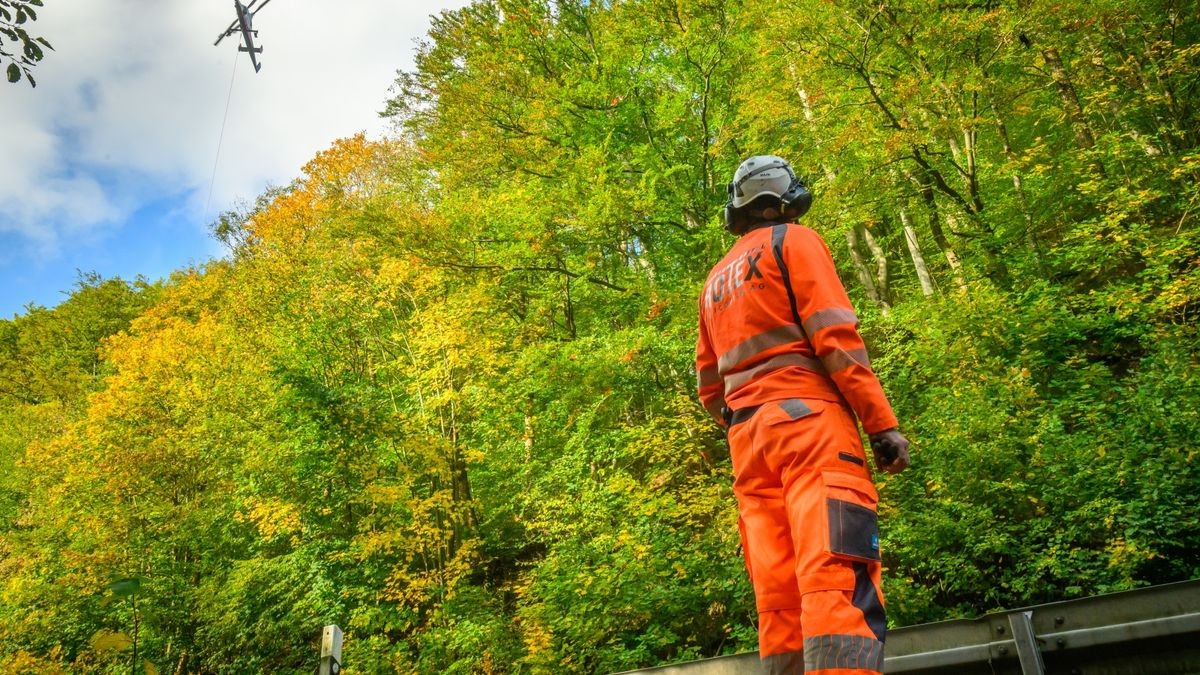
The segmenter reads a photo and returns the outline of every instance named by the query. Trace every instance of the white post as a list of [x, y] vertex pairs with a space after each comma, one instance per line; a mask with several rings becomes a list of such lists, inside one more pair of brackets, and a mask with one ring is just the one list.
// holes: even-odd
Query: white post
[[324, 627], [321, 645], [319, 675], [339, 675], [341, 667], [343, 632], [338, 626], [331, 624]]

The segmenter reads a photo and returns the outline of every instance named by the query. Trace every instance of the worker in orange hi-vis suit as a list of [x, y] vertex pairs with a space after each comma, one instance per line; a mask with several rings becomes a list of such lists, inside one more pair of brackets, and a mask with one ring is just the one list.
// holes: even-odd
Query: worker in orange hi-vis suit
[[876, 467], [895, 474], [908, 466], [908, 445], [868, 359], [853, 310], [824, 240], [812, 230], [794, 223], [811, 205], [811, 195], [783, 158], [761, 155], [742, 162], [730, 184], [725, 226], [740, 239], [709, 274], [701, 299], [696, 363], [702, 404], [728, 432], [739, 512], [739, 530], [758, 609], [760, 657], [767, 673], [865, 674], [882, 672], [886, 622], [880, 583], [881, 567], [876, 516], [876, 494], [855, 419], [860, 420], [871, 441]]

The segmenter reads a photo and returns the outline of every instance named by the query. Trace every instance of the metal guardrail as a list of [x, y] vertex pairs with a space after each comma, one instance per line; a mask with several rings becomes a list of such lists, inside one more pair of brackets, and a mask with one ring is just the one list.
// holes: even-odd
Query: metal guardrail
[[[1200, 673], [1200, 579], [989, 614], [976, 619], [947, 621], [889, 630], [883, 672], [924, 675], [1184, 675]], [[632, 671], [628, 673], [664, 675], [748, 675], [762, 673], [756, 652]]]

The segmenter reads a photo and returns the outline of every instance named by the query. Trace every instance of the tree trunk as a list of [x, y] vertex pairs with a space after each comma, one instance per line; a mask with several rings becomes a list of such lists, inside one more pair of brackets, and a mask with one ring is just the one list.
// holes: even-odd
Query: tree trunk
[[919, 280], [923, 294], [928, 297], [934, 294], [934, 288], [928, 268], [920, 249], [915, 229], [912, 225], [906, 209], [901, 208], [899, 213], [903, 225], [905, 240]]
[[[956, 169], [965, 183], [974, 214], [982, 213], [984, 209], [979, 183], [977, 157], [977, 132], [972, 124], [963, 123], [967, 120], [976, 120], [977, 99], [973, 96], [972, 101], [972, 110], [968, 111], [947, 84], [943, 83], [939, 87], [948, 100], [954, 102], [959, 121], [958, 127], [962, 135], [962, 144], [951, 135], [947, 140]], [[950, 123], [949, 115], [945, 112], [940, 112], [938, 116], [943, 123]], [[927, 76], [933, 77], [932, 73], [925, 71]]]
[[941, 219], [935, 196], [931, 186], [918, 180], [912, 173], [905, 172], [906, 177], [916, 186], [926, 205], [930, 230], [936, 244], [942, 252], [949, 266], [956, 285], [961, 292], [966, 293], [968, 289], [963, 272], [961, 260], [956, 252], [949, 242], [941, 225]]
[[[577, 330], [575, 321], [574, 308], [571, 292], [571, 277], [565, 274], [563, 275], [564, 293], [564, 308], [563, 306], [565, 326], [571, 341], [577, 339]], [[566, 269], [566, 260], [559, 260], [561, 269]]]
[[523, 442], [525, 453], [525, 463], [527, 466], [532, 464], [533, 458], [533, 451], [535, 439], [534, 431], [533, 418], [527, 411], [524, 415], [524, 425]]
[[875, 283], [885, 315], [891, 306], [889, 261], [885, 251], [878, 243], [874, 237], [865, 226], [858, 225], [859, 234], [876, 260], [876, 273]]
[[[1057, 50], [1051, 46], [1042, 50], [1042, 55], [1051, 72], [1051, 76], [1058, 89], [1065, 111], [1074, 131], [1077, 148], [1083, 150], [1090, 150], [1094, 148], [1095, 138], [1082, 109], [1075, 86], [1064, 66]], [[1102, 176], [1107, 175], [1104, 167], [1097, 158], [1092, 160], [1098, 173]]]
[[[935, 230], [935, 242], [939, 239], [947, 244], [943, 249], [945, 258], [953, 272], [956, 284], [961, 292], [966, 293], [968, 289], [962, 270], [962, 263], [957, 253], [946, 241], [945, 235], [939, 223]], [[948, 212], [945, 216], [948, 224], [952, 230], [958, 226], [955, 217]], [[931, 223], [939, 221], [938, 211], [931, 211], [930, 218]]]
[[[815, 133], [816, 129], [815, 117], [811, 105], [811, 100], [807, 92], [796, 73], [795, 66], [789, 63], [789, 71], [796, 83], [795, 88], [797, 94], [800, 99], [804, 116], [806, 121], [809, 125], [810, 131]], [[822, 162], [820, 166], [827, 180], [831, 183], [835, 181], [836, 175], [828, 165]]]
[[1066, 113], [1072, 124], [1075, 133], [1077, 146], [1081, 149], [1092, 149], [1095, 143], [1093, 135], [1082, 110], [1075, 87], [1064, 67], [1059, 54], [1055, 48], [1047, 48], [1042, 51], [1043, 57], [1051, 72], [1051, 76], [1058, 89]]
[[[449, 432], [446, 437], [450, 446], [449, 468], [451, 473], [451, 492], [453, 502], [456, 508], [465, 508], [462, 520], [452, 516], [452, 521], [456, 543], [452, 545], [451, 556], [457, 551], [457, 543], [471, 537], [477, 528], [478, 518], [474, 505], [467, 464], [463, 456], [455, 403], [451, 402], [449, 409]], [[450, 378], [449, 385], [453, 391], [460, 391], [461, 387], [456, 384], [454, 378]]]
[[869, 299], [882, 306], [886, 314], [888, 307], [883, 301], [865, 262], [860, 249], [860, 230], [866, 231], [861, 225], [855, 225], [846, 230], [846, 237], [851, 258], [857, 277], [864, 288]]

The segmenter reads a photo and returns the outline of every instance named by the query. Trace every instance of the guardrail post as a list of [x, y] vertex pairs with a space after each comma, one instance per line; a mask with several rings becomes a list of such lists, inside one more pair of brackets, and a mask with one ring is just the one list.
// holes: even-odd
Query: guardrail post
[[1032, 622], [1032, 611], [1020, 611], [1009, 614], [1009, 619], [1023, 675], [1044, 675], [1044, 667]]
[[325, 626], [323, 631], [320, 656], [319, 675], [339, 675], [341, 667], [343, 632], [338, 626], [332, 624]]

